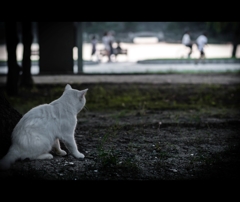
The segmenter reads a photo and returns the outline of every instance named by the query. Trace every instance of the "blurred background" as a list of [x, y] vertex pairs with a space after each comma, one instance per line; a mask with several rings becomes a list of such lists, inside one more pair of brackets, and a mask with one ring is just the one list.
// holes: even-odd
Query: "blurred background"
[[[207, 32], [208, 44], [205, 49], [206, 59], [215, 59], [240, 58], [240, 49], [238, 47], [240, 33], [239, 22], [80, 22], [72, 22], [73, 31], [68, 33], [64, 40], [67, 44], [71, 37], [74, 41], [69, 43], [73, 43], [72, 48], [73, 71], [68, 71], [68, 73], [79, 73], [84, 72], [84, 66], [89, 65], [96, 65], [101, 63], [107, 63], [108, 57], [100, 52], [104, 50], [102, 39], [105, 32], [111, 32], [114, 38], [113, 43], [113, 48], [116, 48], [118, 42], [120, 42], [121, 48], [128, 52], [125, 54], [118, 54], [117, 57], [112, 56], [112, 62], [117, 63], [121, 62], [128, 63], [136, 63], [140, 61], [147, 60], [176, 59], [186, 59], [189, 51], [187, 47], [182, 44], [182, 37], [187, 29], [190, 33], [191, 39], [193, 43], [192, 53], [190, 59], [198, 59], [200, 54], [195, 43], [197, 37], [201, 35], [204, 31]], [[32, 28], [33, 39], [31, 47], [32, 74], [37, 74], [45, 72], [39, 70], [39, 62], [40, 58], [39, 47], [39, 22], [32, 22]], [[7, 68], [6, 63], [7, 57], [5, 29], [4, 22], [0, 22], [0, 73], [7, 74]], [[22, 31], [20, 23], [17, 23], [17, 29], [19, 40], [17, 47], [17, 59], [20, 64], [23, 56]], [[97, 41], [96, 48], [96, 52], [93, 56], [91, 55], [92, 47], [91, 40], [94, 35]], [[41, 25], [41, 30], [47, 30], [47, 25]], [[82, 56], [83, 62], [77, 63], [79, 56]], [[62, 35], [66, 28], [57, 33]], [[45, 36], [43, 31], [41, 31], [43, 41]], [[45, 48], [42, 52], [46, 53], [49, 48]], [[53, 59], [55, 49], [51, 53]], [[79, 46], [83, 49], [79, 53]], [[62, 21], [62, 27], [66, 27]], [[81, 29], [78, 28], [80, 23]], [[85, 72], [90, 72], [87, 69]]]

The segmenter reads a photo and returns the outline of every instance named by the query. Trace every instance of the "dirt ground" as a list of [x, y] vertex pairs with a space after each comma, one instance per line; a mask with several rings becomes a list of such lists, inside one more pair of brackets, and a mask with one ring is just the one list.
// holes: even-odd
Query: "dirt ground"
[[[19, 161], [14, 164], [11, 170], [7, 171], [1, 172], [1, 179], [19, 179], [74, 180], [149, 180], [198, 179], [240, 179], [239, 138], [240, 131], [239, 120], [225, 121], [216, 119], [215, 121], [207, 120], [200, 123], [185, 123], [166, 122], [159, 117], [169, 116], [172, 112], [157, 113], [147, 112], [145, 116], [129, 116], [125, 117], [117, 124], [110, 121], [109, 114], [88, 114], [88, 118], [91, 118], [91, 123], [81, 123], [81, 118], [75, 135], [79, 150], [85, 154], [85, 159], [80, 161], [69, 155], [62, 157], [55, 156], [54, 160], [49, 160]], [[163, 120], [160, 126], [159, 120]]]
[[[239, 95], [233, 99], [223, 99], [221, 107], [203, 108], [201, 110], [192, 108], [172, 109], [168, 108], [158, 109], [143, 108], [124, 111], [119, 109], [102, 111], [84, 111], [79, 113], [75, 137], [80, 152], [85, 155], [85, 159], [79, 160], [68, 154], [67, 156], [61, 157], [54, 155], [54, 159], [50, 160], [36, 160], [30, 161], [27, 159], [23, 161], [17, 161], [10, 170], [0, 172], [0, 179], [15, 179], [24, 180], [28, 179], [53, 180], [185, 180], [208, 179], [240, 179], [240, 143], [240, 111], [233, 107], [226, 107], [239, 101]], [[167, 84], [169, 94], [178, 92], [178, 86]], [[224, 84], [223, 88], [226, 92], [234, 86], [239, 89], [238, 84]], [[179, 90], [179, 96], [177, 93], [175, 100], [185, 99]], [[143, 90], [150, 89], [147, 85], [139, 84]], [[121, 84], [121, 88], [127, 88], [128, 84]], [[68, 152], [63, 143], [61, 147]], [[112, 84], [103, 87], [112, 86]], [[187, 88], [191, 89], [192, 85]]]

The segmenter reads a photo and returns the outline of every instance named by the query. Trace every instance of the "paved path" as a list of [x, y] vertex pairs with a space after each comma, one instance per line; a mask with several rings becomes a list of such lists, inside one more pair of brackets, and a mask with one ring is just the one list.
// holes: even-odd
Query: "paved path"
[[219, 63], [211, 64], [207, 63], [191, 64], [175, 64], [171, 63], [167, 64], [149, 64], [129, 63], [101, 63], [97, 65], [85, 65], [83, 68], [84, 73], [93, 73], [97, 74], [102, 73], [135, 73], [156, 73], [161, 72], [165, 73], [174, 72], [217, 72], [236, 71], [240, 71], [240, 63], [218, 64]]
[[[177, 83], [181, 84], [190, 83], [194, 84], [201, 83], [229, 84], [240, 83], [240, 79], [238, 75], [234, 74], [217, 74], [211, 73], [213, 72], [240, 71], [240, 64], [181, 64], [149, 64], [127, 63], [101, 63], [96, 65], [84, 65], [83, 69], [86, 74], [84, 75], [39, 75], [39, 70], [38, 66], [33, 66], [32, 69], [33, 79], [36, 84], [67, 83], [94, 83], [98, 82], [119, 83], [123, 82], [128, 83], [154, 83], [158, 84], [165, 83]], [[211, 72], [207, 74], [166, 74], [126, 75], [122, 75], [124, 72], [125, 74], [132, 73], [152, 73], [155, 72], [200, 72]], [[0, 73], [3, 73], [0, 77], [0, 84], [6, 84], [6, 79], [7, 67], [0, 67]], [[77, 70], [77, 66], [74, 67], [74, 72], [78, 71]], [[113, 75], [106, 75], [111, 74]]]

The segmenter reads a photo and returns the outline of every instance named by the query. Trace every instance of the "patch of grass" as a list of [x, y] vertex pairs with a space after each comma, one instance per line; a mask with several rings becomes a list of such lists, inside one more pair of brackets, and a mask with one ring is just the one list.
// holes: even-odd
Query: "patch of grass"
[[104, 135], [97, 150], [98, 152], [98, 158], [100, 165], [101, 168], [110, 169], [108, 168], [114, 169], [118, 169], [133, 170], [137, 171], [138, 169], [137, 163], [136, 162], [133, 156], [122, 157], [121, 152], [119, 151], [114, 147], [113, 146], [109, 148], [106, 147], [110, 138], [110, 135]]
[[201, 163], [203, 165], [205, 165], [210, 166], [219, 161], [220, 161], [221, 158], [219, 154], [215, 154], [214, 157], [210, 156], [207, 156], [202, 154], [198, 154], [198, 155], [195, 156], [195, 155], [190, 158], [189, 164], [193, 165], [194, 167], [194, 164]]
[[161, 160], [164, 160], [170, 157], [171, 155], [168, 153], [164, 151], [160, 151], [159, 154], [158, 152], [156, 156]]
[[130, 113], [129, 110], [125, 109], [121, 110], [120, 110], [110, 116], [117, 121], [121, 118], [128, 115]]
[[138, 165], [133, 158], [127, 157], [129, 158], [127, 158], [121, 162], [119, 162], [118, 167], [128, 169], [126, 170], [131, 170], [138, 171], [139, 169]]
[[107, 145], [109, 142], [110, 138], [114, 137], [116, 135], [118, 127], [118, 125], [114, 125], [110, 127], [102, 138], [101, 137], [100, 143], [97, 149], [98, 153], [98, 156], [100, 164], [104, 167], [109, 166], [114, 166], [116, 165], [118, 161], [118, 156], [117, 158], [118, 153], [113, 147], [107, 148], [104, 146]]
[[[192, 61], [190, 60], [194, 61], [197, 59], [195, 58], [155, 58], [151, 59], [141, 60], [142, 61], [172, 61], [170, 60], [177, 61], [179, 60], [184, 61], [190, 61], [188, 60]], [[206, 58], [206, 60], [211, 60], [209, 61], [214, 60], [239, 60], [240, 58]]]
[[116, 151], [112, 148], [108, 150], [106, 150], [101, 147], [101, 148], [98, 149], [98, 156], [100, 160], [100, 162], [103, 167], [110, 166], [116, 166], [116, 165], [118, 161], [118, 159]]
[[33, 89], [29, 89], [21, 87], [19, 89], [19, 95], [14, 97], [10, 96], [8, 96], [5, 92], [5, 96], [12, 106], [22, 114], [24, 114], [32, 108], [42, 104], [47, 104], [60, 97], [62, 94], [64, 90], [64, 85], [60, 86], [56, 85], [50, 86], [39, 85], [35, 85]]
[[[202, 74], [231, 74], [236, 75], [240, 74], [240, 70], [220, 70], [216, 71], [210, 70], [206, 71], [206, 70], [197, 69], [195, 70], [167, 70], [149, 71], [149, 70], [144, 73], [142, 73], [143, 74], [163, 74], [161, 75], [168, 74], [199, 74], [197, 75]], [[137, 74], [141, 74], [141, 73], [135, 73]]]
[[[147, 84], [106, 84], [73, 84], [72, 87], [80, 90], [85, 88], [89, 88], [86, 98], [87, 101], [86, 106], [89, 111], [109, 111], [116, 110], [120, 112], [116, 114], [116, 118], [122, 117], [133, 110], [138, 111], [138, 115], [144, 115], [147, 110], [172, 110], [176, 109], [181, 110], [192, 109], [199, 110], [212, 108], [212, 107], [224, 109], [225, 108], [232, 109], [240, 107], [240, 85], [230, 85], [232, 86], [220, 85], [203, 84], [195, 85], [181, 85], [165, 84], [161, 85]], [[19, 96], [11, 97], [6, 96], [12, 106], [23, 114], [35, 106], [42, 104], [49, 103], [58, 98], [62, 95], [65, 86], [61, 84], [62, 85], [36, 85], [35, 90], [21, 89], [20, 90]]]

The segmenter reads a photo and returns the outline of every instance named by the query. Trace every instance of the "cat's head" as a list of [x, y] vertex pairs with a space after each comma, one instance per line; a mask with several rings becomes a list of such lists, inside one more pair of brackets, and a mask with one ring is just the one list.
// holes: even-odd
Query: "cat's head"
[[73, 89], [68, 83], [65, 87], [64, 93], [65, 97], [69, 102], [73, 104], [77, 111], [78, 112], [80, 112], [83, 108], [85, 106], [86, 100], [85, 96], [88, 90], [89, 89], [81, 90], [81, 91], [74, 89]]

